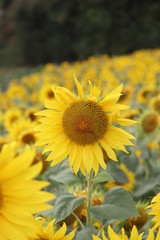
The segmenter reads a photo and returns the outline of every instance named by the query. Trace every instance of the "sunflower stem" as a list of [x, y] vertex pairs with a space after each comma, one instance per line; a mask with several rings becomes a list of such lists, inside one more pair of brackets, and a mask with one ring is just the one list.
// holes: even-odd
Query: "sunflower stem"
[[87, 180], [87, 225], [90, 225], [91, 223], [91, 204], [92, 190], [92, 183], [93, 171], [92, 169]]
[[76, 218], [80, 225], [83, 230], [84, 226], [82, 222], [78, 216], [73, 212], [72, 213], [75, 218]]
[[108, 222], [106, 222], [101, 228], [97, 235], [97, 237], [99, 237], [104, 228], [108, 225]]

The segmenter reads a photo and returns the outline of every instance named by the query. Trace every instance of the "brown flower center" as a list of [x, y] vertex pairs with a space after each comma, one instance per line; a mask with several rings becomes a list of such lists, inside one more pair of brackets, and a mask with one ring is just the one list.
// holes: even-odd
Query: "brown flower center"
[[54, 98], [54, 94], [52, 90], [49, 90], [47, 93], [47, 97], [50, 99]]
[[146, 115], [143, 120], [142, 122], [142, 126], [145, 132], [152, 132], [157, 127], [158, 123], [158, 119], [156, 114], [152, 113], [147, 115]]
[[103, 110], [97, 103], [90, 101], [80, 101], [73, 103], [64, 113], [62, 123], [65, 132], [68, 138], [69, 138], [74, 142], [83, 145], [90, 144], [94, 144], [92, 143], [96, 142], [103, 137], [107, 129], [108, 122], [106, 114]]
[[142, 94], [142, 95], [144, 98], [148, 98], [148, 96], [150, 92], [149, 90], [145, 90]]
[[29, 115], [29, 117], [31, 121], [35, 121], [37, 118], [37, 116], [33, 114], [35, 114], [35, 112], [31, 112]]
[[10, 122], [13, 123], [19, 118], [16, 116], [12, 116]]
[[25, 134], [22, 138], [22, 142], [28, 144], [35, 143], [35, 136], [33, 134], [29, 133]]

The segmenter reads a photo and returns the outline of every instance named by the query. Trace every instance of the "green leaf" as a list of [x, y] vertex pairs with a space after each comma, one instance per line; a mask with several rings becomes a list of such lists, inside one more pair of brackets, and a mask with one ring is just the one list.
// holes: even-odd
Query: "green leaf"
[[80, 205], [85, 201], [85, 197], [74, 197], [73, 195], [69, 194], [66, 193], [58, 197], [55, 202], [54, 209], [54, 218], [56, 218], [56, 223], [64, 219], [68, 216]]
[[134, 191], [134, 196], [137, 197], [141, 197], [146, 194], [150, 192], [151, 190], [152, 192], [158, 183], [159, 183], [160, 179], [160, 174], [159, 176], [155, 178], [151, 178], [143, 180], [141, 180], [141, 182], [139, 186], [135, 192]]
[[51, 176], [50, 175], [50, 179], [51, 179], [58, 182], [66, 185], [70, 185], [75, 183], [79, 183], [80, 181], [80, 179], [73, 174], [72, 174], [70, 169], [66, 169], [62, 171], [60, 171], [57, 175]]
[[87, 226], [79, 232], [76, 237], [76, 240], [92, 240], [92, 234], [95, 234], [96, 236], [96, 232], [97, 233], [95, 228], [92, 226]]
[[116, 166], [115, 168], [110, 171], [110, 173], [113, 178], [117, 183], [122, 184], [129, 182], [128, 181], [128, 179], [126, 175], [120, 168]]
[[91, 208], [91, 212], [96, 216], [110, 221], [111, 220], [118, 220], [127, 218], [135, 216], [139, 216], [139, 214], [136, 209], [134, 202], [130, 194], [124, 188], [120, 187], [115, 187], [108, 191], [101, 206], [95, 206]]
[[114, 181], [112, 177], [108, 172], [104, 171], [100, 172], [93, 180], [94, 183], [101, 183], [109, 181]]

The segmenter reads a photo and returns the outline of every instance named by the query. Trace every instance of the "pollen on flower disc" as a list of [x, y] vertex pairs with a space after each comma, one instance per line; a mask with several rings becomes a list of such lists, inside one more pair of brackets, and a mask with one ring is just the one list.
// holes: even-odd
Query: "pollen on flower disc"
[[107, 128], [108, 122], [106, 115], [106, 114], [101, 107], [97, 103], [90, 101], [78, 101], [74, 103], [71, 106], [65, 110], [63, 117], [62, 124], [65, 132], [68, 138], [69, 138], [74, 142], [82, 145], [91, 144], [95, 143], [96, 142], [103, 137], [106, 132]]

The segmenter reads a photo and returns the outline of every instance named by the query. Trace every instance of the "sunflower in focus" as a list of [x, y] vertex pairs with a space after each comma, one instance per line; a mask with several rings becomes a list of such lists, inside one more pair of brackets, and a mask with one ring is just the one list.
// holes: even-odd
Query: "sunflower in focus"
[[78, 93], [78, 97], [74, 95], [71, 91], [63, 87], [54, 87], [55, 100], [46, 100], [45, 107], [50, 109], [41, 111], [37, 115], [43, 116], [40, 120], [41, 124], [36, 127], [38, 140], [36, 145], [46, 145], [44, 149], [43, 153], [51, 151], [47, 159], [49, 161], [53, 160], [51, 166], [53, 166], [61, 162], [69, 155], [69, 161], [70, 167], [76, 174], [80, 169], [84, 175], [93, 169], [96, 175], [99, 169], [99, 165], [106, 170], [106, 166], [103, 155], [102, 148], [105, 150], [110, 159], [117, 161], [117, 158], [114, 149], [123, 151], [127, 153], [127, 151], [124, 145], [134, 145], [129, 139], [135, 139], [135, 137], [123, 130], [117, 127], [116, 124], [130, 126], [136, 123], [135, 121], [118, 117], [114, 118], [114, 115], [129, 107], [116, 103], [121, 95], [122, 88], [123, 88], [122, 84], [104, 98], [100, 97], [100, 89], [90, 83], [90, 95], [85, 98], [81, 85], [75, 77]]
[[72, 232], [65, 236], [67, 228], [65, 222], [63, 225], [60, 229], [56, 231], [56, 227], [53, 225], [56, 219], [54, 219], [47, 224], [49, 225], [46, 225], [45, 220], [42, 218], [37, 218], [36, 221], [36, 233], [37, 237], [35, 238], [29, 238], [29, 240], [72, 240], [75, 234], [75, 232]]
[[[108, 230], [109, 239], [105, 236], [104, 231], [102, 231], [102, 239], [104, 240], [142, 240], [142, 236], [143, 234], [142, 232], [139, 236], [136, 226], [133, 226], [132, 230], [130, 234], [130, 238], [128, 238], [128, 237], [125, 233], [125, 231], [123, 227], [122, 229], [122, 233], [121, 235], [117, 235], [111, 227], [109, 225]], [[158, 232], [156, 238], [154, 238], [154, 234], [152, 229], [149, 229], [149, 233], [147, 239], [145, 240], [159, 240], [160, 238], [160, 229]], [[101, 240], [100, 238], [94, 235], [93, 236], [93, 240]]]
[[42, 164], [40, 163], [31, 166], [35, 154], [35, 150], [33, 150], [28, 147], [25, 148], [24, 152], [20, 155], [15, 156], [15, 152], [10, 145], [5, 145], [0, 153], [0, 239], [3, 240], [28, 240], [28, 237], [36, 237], [33, 227], [35, 224], [35, 219], [33, 214], [50, 209], [53, 207], [46, 203], [45, 202], [49, 201], [54, 198], [55, 198], [53, 194], [42, 191], [39, 191], [43, 188], [49, 185], [49, 183], [44, 181], [33, 180], [40, 172], [42, 168]]

